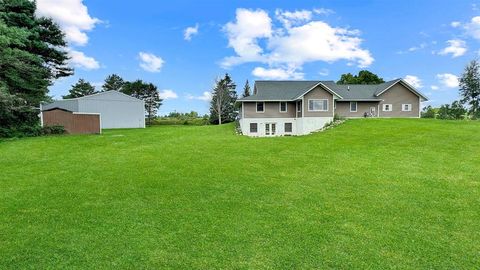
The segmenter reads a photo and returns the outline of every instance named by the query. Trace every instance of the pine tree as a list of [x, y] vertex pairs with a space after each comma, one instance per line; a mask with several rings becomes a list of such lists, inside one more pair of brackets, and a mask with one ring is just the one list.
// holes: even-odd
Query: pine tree
[[124, 81], [119, 75], [115, 74], [111, 74], [106, 78], [104, 83], [102, 86], [102, 91], [108, 91], [112, 90], [121, 91], [122, 88], [125, 83]]
[[460, 103], [470, 105], [469, 111], [474, 118], [480, 117], [480, 112], [479, 108], [480, 102], [480, 66], [479, 61], [473, 60], [466, 66], [464, 72], [459, 80], [459, 84], [460, 88], [459, 93], [462, 98]]
[[67, 45], [64, 34], [57, 25], [49, 18], [42, 18], [35, 15], [36, 6], [35, 1], [23, 0], [16, 0], [4, 1], [0, 0], [0, 87], [4, 98], [13, 101], [2, 103], [2, 109], [6, 114], [0, 114], [0, 122], [3, 130], [16, 130], [31, 129], [39, 125], [38, 109], [40, 102], [48, 100], [48, 88], [55, 79], [71, 75], [74, 71], [67, 66], [68, 55], [66, 49]]
[[69, 91], [68, 95], [63, 96], [63, 99], [74, 98], [90, 95], [97, 93], [94, 86], [92, 85], [88, 82], [83, 79], [79, 79], [79, 80], [76, 84], [72, 85], [72, 87]]
[[247, 78], [244, 88], [244, 90], [242, 96], [243, 97], [247, 97], [251, 95], [251, 92], [249, 82]]
[[234, 121], [237, 115], [237, 112], [235, 107], [235, 103], [237, 99], [236, 85], [228, 74], [228, 73], [221, 79], [216, 81], [216, 85], [212, 91], [212, 97], [210, 109], [210, 122], [219, 124], [226, 123]]

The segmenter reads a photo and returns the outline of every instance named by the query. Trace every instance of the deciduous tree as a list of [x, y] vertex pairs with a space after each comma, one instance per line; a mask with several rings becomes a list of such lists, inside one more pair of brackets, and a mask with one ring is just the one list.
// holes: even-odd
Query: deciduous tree
[[336, 82], [339, 84], [377, 84], [385, 82], [382, 78], [375, 74], [367, 70], [362, 70], [357, 74], [359, 75], [353, 75], [350, 73], [342, 74], [340, 80]]
[[473, 60], [465, 67], [464, 72], [459, 80], [460, 91], [459, 91], [462, 98], [461, 101], [462, 104], [468, 104], [470, 113], [472, 117], [476, 118], [480, 117], [480, 112], [479, 108], [480, 102], [480, 66], [479, 61]]

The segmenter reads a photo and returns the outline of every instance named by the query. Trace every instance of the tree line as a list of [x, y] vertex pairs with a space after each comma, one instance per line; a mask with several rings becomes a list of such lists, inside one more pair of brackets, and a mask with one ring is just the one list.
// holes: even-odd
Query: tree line
[[422, 110], [421, 116], [424, 118], [431, 118], [455, 120], [464, 119], [471, 119], [475, 120], [480, 118], [480, 64], [477, 60], [473, 60], [468, 64], [467, 64], [459, 80], [459, 92], [460, 100], [453, 101], [451, 104], [444, 104], [437, 108], [435, 108], [429, 105]]
[[112, 74], [107, 76], [99, 91], [89, 82], [81, 78], [72, 86], [67, 95], [62, 96], [64, 99], [81, 97], [107, 91], [115, 90], [136, 98], [143, 100], [145, 103], [145, 109], [147, 121], [147, 124], [150, 124], [157, 114], [158, 110], [162, 104], [163, 100], [160, 96], [157, 86], [152, 83], [145, 82], [139, 79], [132, 81], [125, 81], [123, 78], [116, 74]]

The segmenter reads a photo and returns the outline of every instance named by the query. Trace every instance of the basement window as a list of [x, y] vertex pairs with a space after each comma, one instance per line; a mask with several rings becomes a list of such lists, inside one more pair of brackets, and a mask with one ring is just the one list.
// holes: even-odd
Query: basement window
[[258, 124], [256, 123], [250, 123], [250, 133], [257, 133], [258, 131]]
[[292, 131], [292, 123], [285, 123], [284, 130], [286, 133], [291, 133]]

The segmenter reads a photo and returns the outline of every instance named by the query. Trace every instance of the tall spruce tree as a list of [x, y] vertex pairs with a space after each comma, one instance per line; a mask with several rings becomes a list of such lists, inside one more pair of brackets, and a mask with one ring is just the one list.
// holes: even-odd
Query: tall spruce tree
[[38, 109], [40, 102], [47, 100], [48, 87], [52, 84], [55, 79], [71, 75], [74, 71], [66, 65], [68, 58], [66, 47], [65, 35], [55, 23], [49, 18], [35, 17], [36, 6], [35, 1], [23, 0], [0, 0], [0, 78], [2, 95], [9, 98], [12, 102], [6, 102], [1, 109], [10, 115], [1, 114], [0, 124], [3, 129], [20, 130], [24, 128], [30, 129], [39, 124]]
[[242, 97], [247, 97], [251, 95], [251, 91], [248, 79], [247, 79], [244, 87]]
[[468, 104], [470, 114], [475, 118], [480, 118], [480, 66], [479, 61], [473, 60], [465, 67], [464, 72], [459, 80], [459, 91], [461, 98], [462, 96], [461, 103], [464, 104]]
[[237, 99], [236, 85], [231, 78], [227, 72], [223, 78], [216, 81], [216, 85], [212, 91], [212, 98], [210, 106], [210, 117], [209, 121], [212, 123], [216, 123], [220, 124], [234, 121], [237, 115], [237, 112], [235, 107], [235, 103]]
[[103, 85], [102, 86], [102, 91], [108, 91], [112, 90], [121, 91], [122, 88], [125, 83], [123, 79], [119, 75], [115, 74], [110, 74], [112, 75], [107, 76]]
[[77, 83], [71, 86], [73, 87], [71, 88], [68, 95], [63, 96], [64, 99], [72, 98], [76, 98], [84, 96], [91, 95], [97, 93], [94, 86], [92, 85], [88, 82], [83, 79], [79, 79]]

